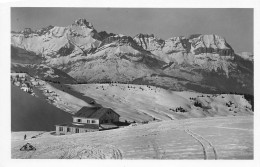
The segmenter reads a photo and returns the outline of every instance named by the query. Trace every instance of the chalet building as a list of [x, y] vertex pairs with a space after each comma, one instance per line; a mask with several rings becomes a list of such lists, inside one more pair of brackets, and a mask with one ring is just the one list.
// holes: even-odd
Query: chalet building
[[109, 108], [95, 107], [82, 107], [73, 117], [73, 122], [68, 123], [64, 124], [56, 125], [56, 134], [66, 134], [81, 133], [97, 131], [101, 130], [117, 128], [117, 126], [113, 123], [119, 122], [119, 119], [120, 115], [116, 113], [116, 112]]

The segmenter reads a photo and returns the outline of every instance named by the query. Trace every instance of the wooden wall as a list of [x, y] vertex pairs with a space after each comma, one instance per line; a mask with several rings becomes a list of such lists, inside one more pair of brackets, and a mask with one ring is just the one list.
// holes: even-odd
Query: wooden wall
[[[76, 132], [76, 127], [69, 127], [70, 128], [70, 132], [67, 132], [67, 128], [69, 128], [66, 126], [56, 126], [56, 134], [75, 134]], [[77, 128], [79, 129], [79, 133], [83, 133], [90, 132], [99, 131], [99, 129], [93, 129], [81, 128]], [[59, 127], [63, 127], [63, 131], [59, 131]]]
[[[115, 113], [112, 111], [108, 112], [110, 111], [106, 112], [106, 114], [105, 114], [101, 117], [99, 121], [100, 121], [101, 125], [103, 123], [105, 123], [120, 122], [119, 121], [119, 116]], [[107, 122], [106, 121], [107, 119]]]
[[[73, 117], [73, 122], [77, 122], [77, 119], [81, 119], [81, 122], [79, 123], [91, 124], [99, 124], [99, 120], [97, 119], [85, 118], [77, 117]], [[94, 122], [96, 123], [92, 123], [92, 120], [96, 121]], [[88, 119], [90, 122], [90, 123], [87, 122]]]

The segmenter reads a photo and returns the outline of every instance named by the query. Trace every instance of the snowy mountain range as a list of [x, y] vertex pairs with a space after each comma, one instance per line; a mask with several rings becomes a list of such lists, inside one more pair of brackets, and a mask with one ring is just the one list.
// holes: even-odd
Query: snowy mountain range
[[[11, 33], [11, 61], [17, 65], [12, 65], [12, 70], [20, 64], [37, 64], [39, 66], [53, 68], [57, 71], [68, 74], [71, 79], [86, 83], [115, 82], [154, 85], [173, 90], [180, 91], [184, 90], [208, 93], [224, 92], [227, 93], [232, 92], [253, 94], [253, 54], [244, 53], [240, 54], [236, 54], [232, 48], [223, 37], [214, 34], [208, 35], [197, 34], [186, 37], [182, 36], [174, 37], [164, 40], [156, 37], [152, 34], [139, 34], [133, 37], [120, 34], [108, 33], [104, 31], [99, 32], [95, 30], [94, 26], [85, 19], [78, 19], [72, 24], [66, 27], [50, 26], [34, 31], [27, 27], [24, 31]], [[31, 67], [26, 65], [26, 69]]]

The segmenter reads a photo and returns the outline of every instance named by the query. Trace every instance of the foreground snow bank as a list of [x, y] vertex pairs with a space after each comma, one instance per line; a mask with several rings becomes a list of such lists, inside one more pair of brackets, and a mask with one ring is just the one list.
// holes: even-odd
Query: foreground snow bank
[[[194, 118], [189, 119], [165, 121], [136, 126], [117, 129], [113, 130], [96, 132], [70, 135], [57, 136], [53, 135], [49, 132], [47, 132], [38, 137], [25, 140], [17, 140], [24, 132], [12, 133], [11, 154], [13, 158], [18, 159], [22, 158], [45, 159], [57, 159], [61, 158], [70, 159], [142, 159], [198, 159], [211, 158], [213, 147], [216, 151], [215, 156], [219, 159], [253, 159], [253, 116], [230, 116], [226, 117]], [[36, 148], [36, 151], [30, 151], [26, 152], [18, 150], [26, 143], [29, 143]], [[211, 148], [206, 148], [206, 140], [211, 144]], [[189, 134], [197, 135], [198, 140]], [[203, 147], [207, 149], [203, 152]]]

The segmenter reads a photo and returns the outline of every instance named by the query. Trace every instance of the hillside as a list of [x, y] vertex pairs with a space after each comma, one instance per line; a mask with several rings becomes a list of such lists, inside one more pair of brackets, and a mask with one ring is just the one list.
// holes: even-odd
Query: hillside
[[55, 129], [55, 125], [58, 124], [72, 121], [72, 119], [71, 114], [69, 114], [40, 99], [33, 96], [19, 89], [18, 87], [11, 85], [11, 131], [50, 131]]
[[[48, 82], [28, 76], [26, 82], [30, 85], [32, 94], [19, 91], [27, 96], [31, 96], [28, 101], [32, 102], [32, 98], [39, 102], [48, 104], [55, 108], [55, 112], [59, 108], [61, 112], [75, 114], [81, 107], [86, 106], [92, 107], [101, 105], [105, 107], [111, 108], [121, 115], [120, 120], [124, 122], [125, 120], [133, 122], [140, 122], [164, 120], [172, 120], [190, 118], [212, 117], [221, 116], [226, 116], [253, 115], [253, 107], [247, 99], [247, 97], [242, 95], [222, 94], [204, 94], [193, 92], [179, 92], [168, 90], [162, 88], [146, 85], [122, 84], [115, 83], [111, 84], [63, 84]], [[19, 109], [20, 105], [17, 101], [12, 102], [12, 106]], [[14, 91], [12, 94], [13, 98], [18, 97]], [[32, 105], [37, 109], [37, 103]], [[26, 97], [23, 102], [26, 106]], [[11, 86], [17, 88], [13, 90], [18, 90], [19, 87]], [[19, 130], [25, 130], [22, 126]], [[94, 100], [96, 104], [91, 104]], [[50, 112], [49, 118], [53, 113]], [[20, 81], [24, 78], [20, 77]], [[47, 130], [45, 129], [37, 129], [40, 130]]]
[[42, 64], [34, 64], [31, 62], [30, 64], [20, 63], [11, 63], [11, 72], [14, 73], [26, 73], [31, 76], [35, 78], [52, 82], [57, 83], [76, 83], [76, 80], [70, 76], [66, 73], [62, 71], [55, 68], [52, 68], [46, 65]]
[[97, 103], [103, 105], [101, 106], [112, 108], [122, 116], [120, 118], [123, 122], [124, 120], [141, 122], [144, 121], [161, 120], [182, 119], [187, 118], [225, 116], [253, 115], [252, 107], [250, 103], [245, 99], [243, 95], [221, 94], [204, 94], [193, 92], [179, 92], [163, 89], [158, 87], [142, 85], [124, 84], [112, 83], [114, 84], [80, 84], [66, 85], [74, 91], [94, 99]]
[[[170, 160], [197, 159], [246, 159], [251, 160], [254, 158], [253, 139], [253, 117], [249, 116], [232, 116], [228, 117], [202, 118], [179, 120], [165, 121], [117, 129], [113, 130], [70, 135], [56, 136], [49, 132], [12, 132], [11, 157], [15, 159], [92, 159], [166, 159]], [[25, 152], [19, 150], [22, 146], [28, 142], [36, 148], [36, 151], [29, 151]], [[24, 133], [28, 133], [28, 140], [23, 140]], [[29, 138], [32, 136], [36, 136], [36, 138]]]
[[[32, 77], [31, 75], [37, 70], [35, 70], [29, 75], [26, 73], [11, 73], [11, 79], [12, 85], [16, 86], [17, 87], [31, 95], [56, 107], [62, 110], [63, 111], [74, 114], [76, 112], [84, 106], [89, 106], [89, 107], [93, 106], [89, 104], [89, 103], [94, 100], [86, 96], [83, 96], [79, 93], [67, 89], [66, 85], [63, 84], [58, 81], [48, 79], [44, 79], [44, 77], [36, 77], [38, 76]], [[56, 77], [58, 78], [62, 78], [62, 74], [61, 77]], [[29, 65], [30, 68], [33, 65]], [[43, 78], [44, 80], [40, 79], [38, 78]], [[20, 69], [21, 71], [21, 68], [17, 68]], [[43, 72], [42, 70], [39, 71]]]

